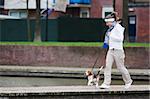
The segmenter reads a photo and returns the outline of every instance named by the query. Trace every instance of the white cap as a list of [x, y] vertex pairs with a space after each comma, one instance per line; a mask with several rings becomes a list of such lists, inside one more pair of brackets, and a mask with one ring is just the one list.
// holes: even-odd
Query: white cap
[[116, 20], [113, 18], [107, 18], [103, 21], [108, 22], [112, 22]]

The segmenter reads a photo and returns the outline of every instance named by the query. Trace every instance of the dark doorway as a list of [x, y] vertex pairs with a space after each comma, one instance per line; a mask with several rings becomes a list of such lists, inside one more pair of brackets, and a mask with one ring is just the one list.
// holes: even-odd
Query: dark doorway
[[131, 42], [135, 42], [136, 40], [136, 17], [137, 16], [133, 15], [128, 17], [129, 19], [129, 41]]
[[4, 0], [0, 0], [0, 14], [2, 14], [4, 7]]
[[0, 0], [0, 5], [4, 5], [4, 0]]

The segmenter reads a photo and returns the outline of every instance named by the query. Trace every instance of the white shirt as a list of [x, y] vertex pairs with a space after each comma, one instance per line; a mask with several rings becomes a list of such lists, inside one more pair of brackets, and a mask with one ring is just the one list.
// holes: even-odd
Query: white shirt
[[123, 50], [123, 44], [124, 36], [124, 32], [125, 28], [123, 27], [118, 23], [116, 23], [116, 24], [110, 33], [109, 38], [109, 49], [114, 49], [112, 48], [116, 49]]

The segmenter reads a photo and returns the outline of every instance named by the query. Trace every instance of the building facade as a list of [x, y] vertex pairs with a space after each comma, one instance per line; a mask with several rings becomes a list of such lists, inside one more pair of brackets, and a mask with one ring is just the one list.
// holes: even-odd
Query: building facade
[[[129, 36], [130, 43], [131, 42], [149, 42], [150, 40], [150, 28], [149, 30], [150, 24], [149, 26], [150, 18], [150, 12], [149, 14], [150, 9], [150, 5], [149, 0], [129, 0], [128, 7], [128, 24], [129, 32], [128, 30]], [[119, 13], [119, 17], [122, 18], [123, 16], [123, 0], [91, 0], [91, 3], [89, 7], [89, 17], [92, 18], [103, 18], [108, 14], [113, 11], [114, 11], [114, 6], [116, 11]]]
[[[128, 25], [129, 41], [132, 42], [150, 42], [150, 28], [149, 30], [150, 24], [149, 26], [150, 18], [150, 5], [149, 0], [129, 0], [128, 5]], [[123, 0], [92, 0], [88, 3], [84, 4], [82, 2], [78, 4], [73, 5], [68, 7], [67, 14], [71, 14], [71, 16], [81, 17], [88, 18], [103, 18], [110, 13], [115, 10], [115, 11], [119, 13], [119, 17], [122, 18], [123, 18]]]
[[149, 39], [150, 35], [150, 28], [149, 30], [150, 24], [150, 12], [149, 14], [150, 9], [149, 0], [130, 0], [129, 7], [129, 33], [131, 40], [139, 42], [149, 42], [150, 38]]
[[[57, 18], [61, 16], [79, 17], [82, 18], [104, 18], [105, 16], [113, 11], [115, 6], [115, 12], [116, 10], [119, 14], [119, 17], [122, 18], [123, 16], [123, 0], [70, 0], [70, 4], [67, 6], [65, 14], [64, 12], [61, 12], [52, 10], [50, 16], [49, 14], [49, 19], [52, 19]], [[129, 32], [128, 30], [129, 36], [129, 40], [132, 42], [149, 42], [150, 36], [149, 25], [150, 19], [149, 21], [150, 16], [149, 12], [150, 6], [149, 0], [129, 0], [128, 7], [128, 22]], [[4, 13], [5, 14], [7, 13], [12, 16], [18, 16], [23, 18], [27, 18], [27, 13], [26, 9], [21, 9], [17, 10], [13, 9], [3, 9], [4, 7], [4, 0], [0, 0], [0, 13]], [[30, 18], [35, 18], [35, 9], [30, 9], [29, 14]], [[41, 13], [42, 11], [44, 9], [41, 9]]]

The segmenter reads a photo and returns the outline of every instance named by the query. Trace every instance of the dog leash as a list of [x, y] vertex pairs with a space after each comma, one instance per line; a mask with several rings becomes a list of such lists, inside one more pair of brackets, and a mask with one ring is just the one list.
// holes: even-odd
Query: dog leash
[[[92, 71], [93, 71], [94, 68], [97, 62], [100, 57], [100, 55], [98, 55], [93, 65], [92, 66], [91, 72]], [[107, 50], [104, 49], [104, 54], [105, 54], [103, 58], [102, 56], [102, 63], [105, 65], [104, 62], [106, 56]], [[99, 69], [102, 69], [104, 66], [100, 66], [103, 67]]]

